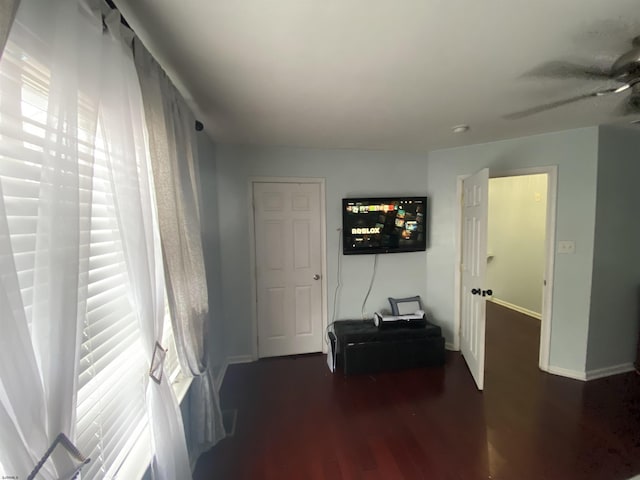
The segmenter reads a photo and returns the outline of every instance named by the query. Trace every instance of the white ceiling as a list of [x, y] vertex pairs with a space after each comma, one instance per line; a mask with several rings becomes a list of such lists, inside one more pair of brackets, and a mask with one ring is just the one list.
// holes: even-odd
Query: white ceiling
[[[401, 150], [428, 150], [611, 122], [631, 120], [640, 116], [619, 118], [611, 113], [627, 95], [593, 98], [517, 120], [503, 119], [505, 114], [614, 85], [608, 82], [570, 78], [538, 78], [522, 75], [548, 61], [561, 60], [607, 68], [620, 55], [631, 48], [631, 39], [640, 33], [640, 2], [636, 0], [247, 0], [115, 0], [123, 15], [193, 105], [206, 130], [220, 143]], [[450, 127], [464, 123], [472, 127], [467, 134], [453, 134]]]

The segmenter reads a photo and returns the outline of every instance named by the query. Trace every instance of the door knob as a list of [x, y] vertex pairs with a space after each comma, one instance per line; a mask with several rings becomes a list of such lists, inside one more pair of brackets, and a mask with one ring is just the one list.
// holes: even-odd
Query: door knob
[[320, 275], [318, 274], [314, 274], [313, 278], [314, 280], [318, 280], [320, 279]]
[[481, 290], [477, 288], [473, 288], [471, 291], [471, 292], [473, 295], [477, 295], [481, 293]]

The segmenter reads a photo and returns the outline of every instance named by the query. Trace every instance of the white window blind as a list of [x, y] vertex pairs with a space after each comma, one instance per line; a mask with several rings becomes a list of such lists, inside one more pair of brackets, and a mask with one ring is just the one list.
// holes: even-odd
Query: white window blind
[[[79, 232], [88, 244], [89, 260], [88, 292], [80, 350], [77, 402], [76, 445], [83, 454], [91, 458], [91, 462], [83, 471], [83, 479], [97, 479], [112, 478], [134, 444], [148, 427], [145, 402], [144, 382], [149, 367], [140, 344], [140, 332], [131, 298], [120, 233], [114, 210], [113, 194], [106, 164], [100, 124], [95, 145], [87, 141], [92, 137], [86, 129], [92, 123], [81, 117], [84, 111], [88, 117], [99, 107], [89, 103], [80, 105], [76, 131], [68, 132], [78, 143], [77, 158], [68, 158], [68, 152], [56, 152], [64, 161], [77, 161], [81, 167], [80, 200], [91, 204], [90, 232]], [[10, 38], [0, 63], [0, 181], [7, 212], [10, 236], [27, 319], [31, 319], [36, 235], [38, 227], [38, 200], [42, 179], [42, 153], [56, 147], [46, 140], [56, 133], [47, 130], [50, 77], [46, 62], [38, 62], [37, 41], [23, 45]], [[165, 375], [172, 380], [178, 375], [179, 369], [168, 311], [166, 307], [163, 345], [169, 350], [165, 366]], [[89, 158], [93, 155], [95, 159], [92, 170]], [[18, 118], [10, 112], [20, 112]]]
[[[140, 342], [140, 333], [137, 319], [130, 301], [127, 270], [124, 259], [120, 234], [116, 220], [110, 179], [102, 149], [98, 148], [96, 152], [93, 176], [88, 295], [80, 362], [77, 407], [77, 446], [91, 452], [92, 461], [85, 469], [87, 478], [111, 478], [125, 455], [146, 425], [144, 383], [144, 373], [147, 368]], [[103, 139], [98, 138], [96, 144], [100, 147]]]

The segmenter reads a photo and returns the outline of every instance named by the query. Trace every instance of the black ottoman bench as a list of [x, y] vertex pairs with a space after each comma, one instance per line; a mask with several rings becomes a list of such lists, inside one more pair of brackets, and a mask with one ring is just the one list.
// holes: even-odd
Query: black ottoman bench
[[377, 328], [372, 320], [345, 320], [333, 322], [333, 331], [328, 332], [331, 343], [331, 353], [335, 353], [335, 370], [342, 368], [345, 375], [350, 374], [368, 374], [402, 369], [444, 365], [445, 359], [445, 343], [440, 327], [427, 322], [425, 326], [415, 327], [398, 327], [383, 329]]

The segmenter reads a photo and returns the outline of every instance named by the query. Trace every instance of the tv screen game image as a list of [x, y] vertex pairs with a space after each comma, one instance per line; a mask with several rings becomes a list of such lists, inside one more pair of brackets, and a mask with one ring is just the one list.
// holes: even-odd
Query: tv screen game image
[[426, 248], [426, 215], [427, 197], [381, 197], [379, 198], [350, 198], [342, 200], [343, 232], [343, 251], [344, 255], [424, 251]]

